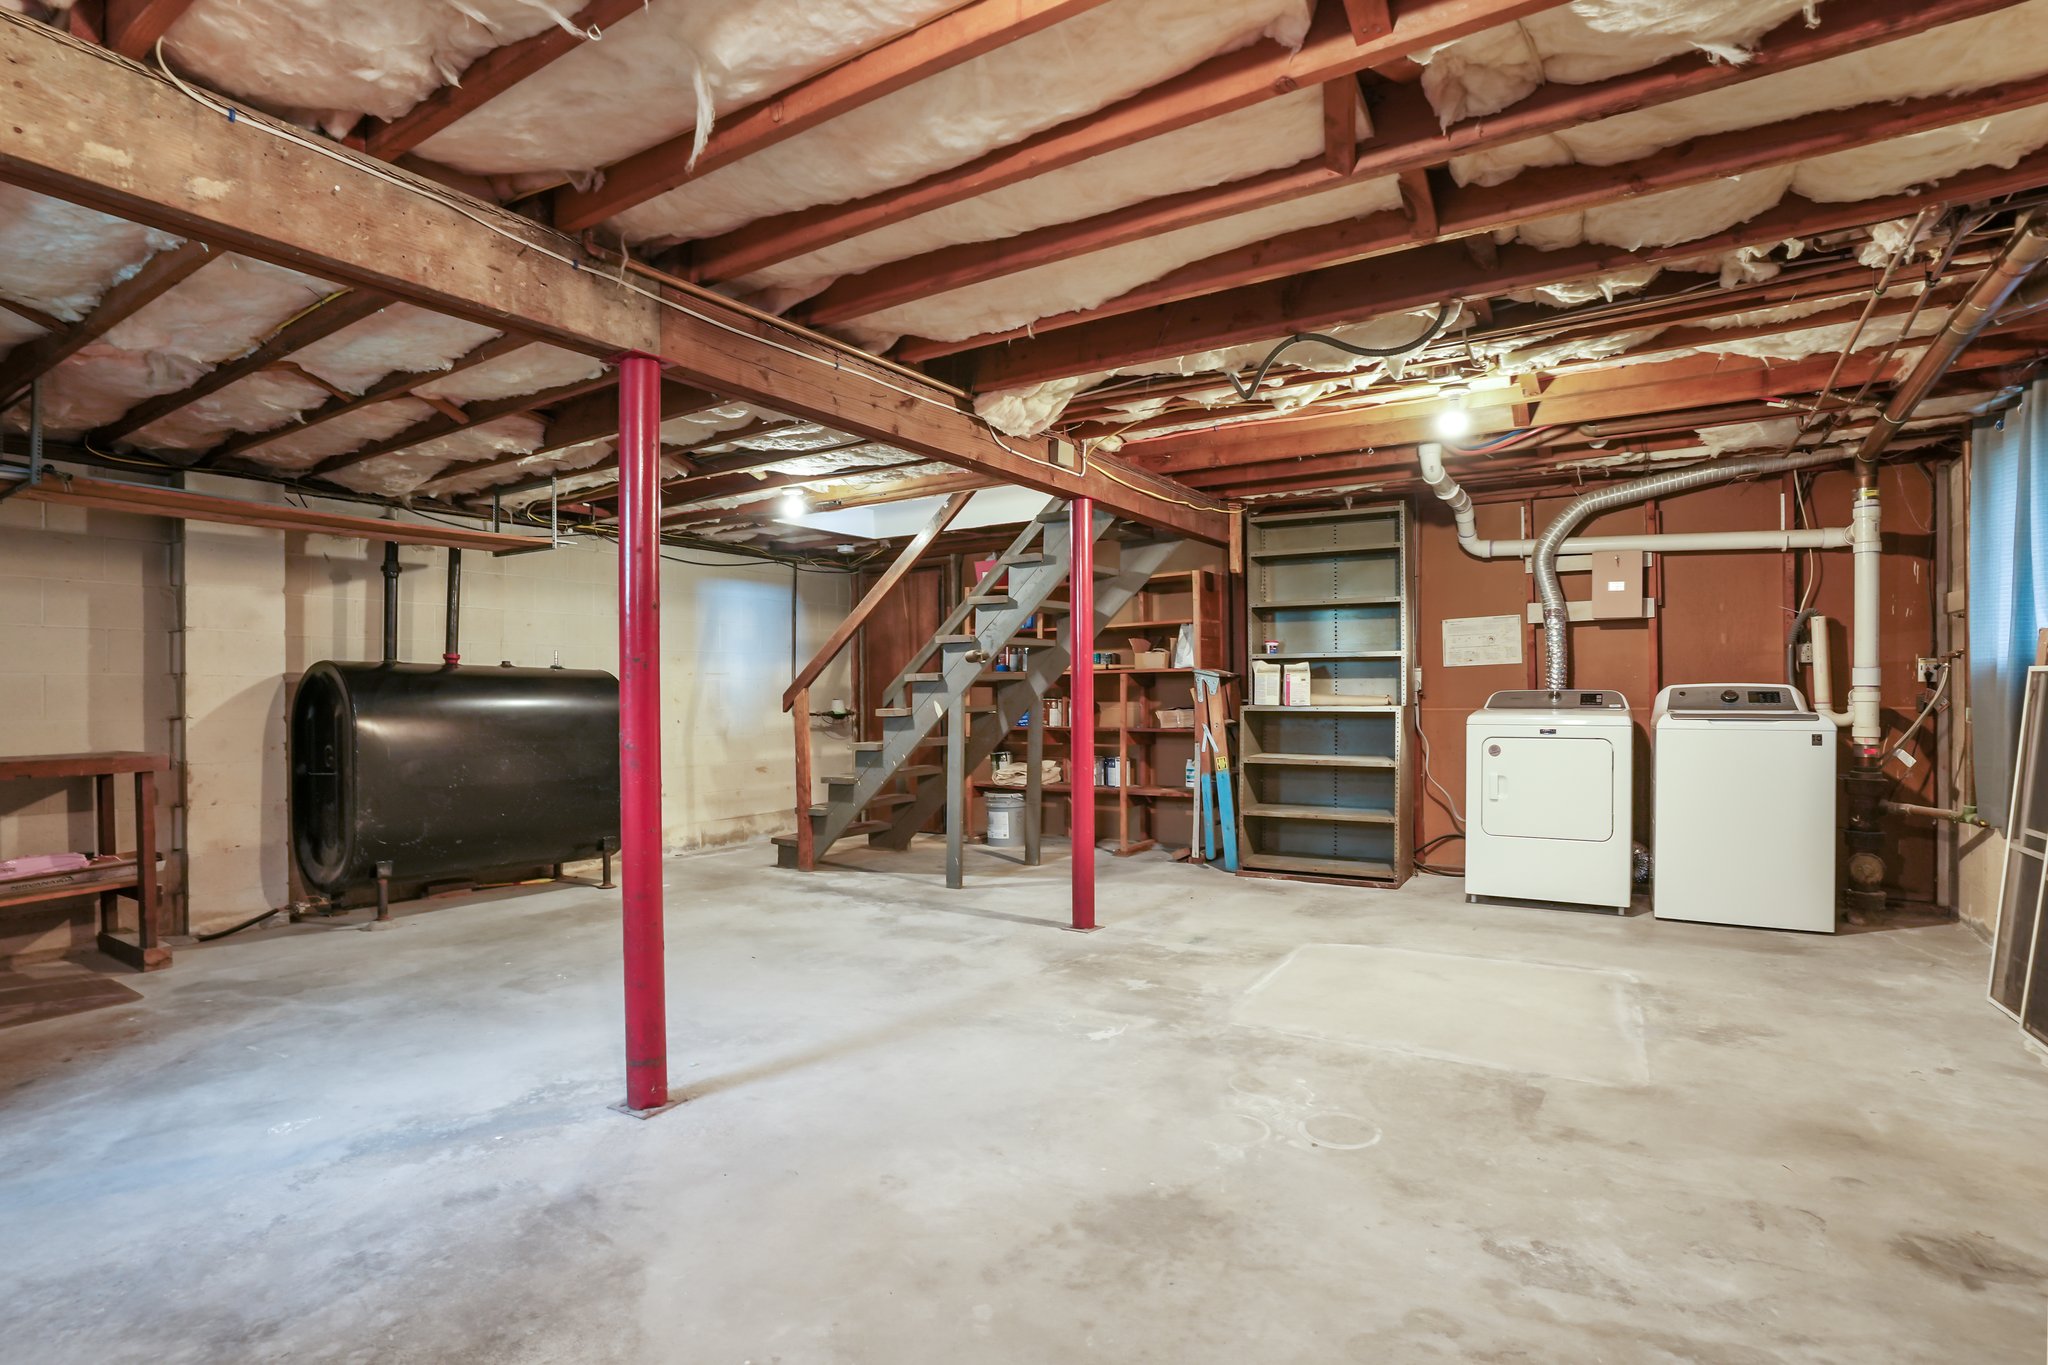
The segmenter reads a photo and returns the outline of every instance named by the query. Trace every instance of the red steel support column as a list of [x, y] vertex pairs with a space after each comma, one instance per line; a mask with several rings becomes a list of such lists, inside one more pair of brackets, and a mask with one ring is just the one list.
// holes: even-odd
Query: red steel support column
[[651, 1111], [668, 1104], [662, 867], [659, 573], [661, 475], [659, 470], [660, 366], [658, 359], [636, 351], [619, 359], [619, 472], [620, 752], [624, 990], [628, 1111]]
[[1095, 930], [1096, 788], [1094, 778], [1096, 723], [1094, 653], [1095, 631], [1093, 526], [1094, 500], [1080, 496], [1070, 502], [1070, 638], [1072, 650], [1070, 749], [1070, 828], [1072, 851], [1072, 929]]

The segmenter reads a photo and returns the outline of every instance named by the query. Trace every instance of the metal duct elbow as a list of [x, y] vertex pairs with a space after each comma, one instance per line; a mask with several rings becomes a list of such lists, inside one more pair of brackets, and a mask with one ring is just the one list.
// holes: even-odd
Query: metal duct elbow
[[1422, 479], [1434, 494], [1448, 505], [1455, 519], [1460, 545], [1469, 553], [1480, 554], [1476, 534], [1476, 520], [1470, 495], [1447, 474], [1442, 459], [1442, 446], [1437, 443], [1423, 443], [1418, 448]]
[[2030, 212], [2021, 219], [2003, 251], [1958, 304], [1911, 373], [1901, 382], [1855, 453], [1859, 480], [1864, 488], [1875, 487], [1878, 459], [1937, 381], [1949, 370], [1963, 349], [1975, 340], [2044, 259], [2048, 259], [2048, 221]]
[[1584, 494], [1566, 507], [1536, 541], [1532, 563], [1543, 611], [1546, 689], [1561, 692], [1570, 686], [1568, 608], [1555, 565], [1562, 546], [1584, 522], [1605, 511], [1646, 500], [1755, 475], [1777, 473], [1843, 461], [1847, 453], [1839, 449], [1821, 449], [1700, 466], [1641, 479]]

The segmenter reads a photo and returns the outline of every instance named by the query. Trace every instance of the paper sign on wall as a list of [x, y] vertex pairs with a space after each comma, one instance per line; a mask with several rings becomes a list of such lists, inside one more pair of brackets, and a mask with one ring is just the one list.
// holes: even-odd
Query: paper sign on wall
[[1522, 642], [1523, 622], [1516, 615], [1448, 619], [1443, 621], [1443, 662], [1446, 667], [1519, 664], [1523, 661]]

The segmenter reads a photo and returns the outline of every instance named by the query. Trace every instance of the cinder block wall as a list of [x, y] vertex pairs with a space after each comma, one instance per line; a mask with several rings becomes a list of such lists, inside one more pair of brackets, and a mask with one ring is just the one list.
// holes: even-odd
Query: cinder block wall
[[[171, 575], [176, 529], [169, 521], [13, 500], [0, 504], [0, 755], [130, 749], [171, 752], [177, 729], [178, 689], [170, 661], [178, 607]], [[92, 849], [94, 838], [89, 783], [0, 783], [0, 858], [39, 852]], [[0, 958], [55, 954], [91, 946], [90, 918], [71, 905], [0, 912]], [[176, 783], [159, 785], [159, 827], [170, 839]], [[122, 830], [132, 829], [132, 783], [117, 783]], [[174, 858], [167, 872], [175, 886], [180, 870]]]
[[[285, 716], [297, 677], [320, 659], [376, 659], [381, 653], [381, 545], [319, 536], [83, 513], [17, 502], [0, 506], [0, 754], [153, 747], [183, 757], [159, 812], [179, 911], [197, 932], [224, 926], [290, 899]], [[779, 703], [795, 660], [805, 662], [853, 604], [851, 578], [700, 551], [670, 551], [663, 568], [665, 841], [672, 851], [742, 841], [792, 827], [792, 728]], [[580, 540], [555, 550], [504, 558], [464, 555], [461, 651], [465, 662], [616, 670], [616, 554], [609, 544]], [[82, 783], [0, 790], [0, 856], [91, 846], [89, 808]], [[444, 649], [446, 552], [401, 547], [401, 658], [438, 663]], [[47, 956], [89, 945], [86, 908], [71, 904], [36, 916], [0, 911], [0, 959]], [[266, 491], [245, 482], [193, 479], [194, 490], [260, 500]], [[850, 663], [844, 658], [818, 685], [819, 696], [850, 695]], [[851, 763], [819, 734], [818, 771], [842, 771]]]

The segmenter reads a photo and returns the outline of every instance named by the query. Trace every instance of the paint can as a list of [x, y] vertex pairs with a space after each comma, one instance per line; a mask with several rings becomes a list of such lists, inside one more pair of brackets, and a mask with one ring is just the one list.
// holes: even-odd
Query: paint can
[[1025, 796], [1019, 792], [992, 791], [986, 794], [987, 823], [986, 844], [991, 847], [1020, 848], [1024, 842], [1024, 818]]
[[1264, 653], [1269, 656], [1277, 656], [1281, 651], [1281, 642], [1276, 639], [1265, 639], [1264, 644]]

